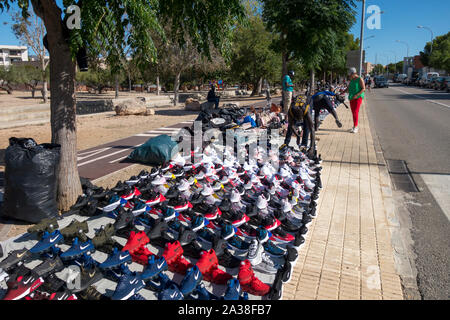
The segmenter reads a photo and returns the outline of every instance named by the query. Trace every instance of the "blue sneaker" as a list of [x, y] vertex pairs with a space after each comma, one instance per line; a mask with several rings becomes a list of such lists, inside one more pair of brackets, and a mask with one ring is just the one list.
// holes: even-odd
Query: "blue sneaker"
[[183, 226], [179, 220], [176, 219], [171, 221], [168, 224], [168, 232], [169, 230], [172, 234], [176, 233], [179, 233], [180, 231], [180, 230]]
[[127, 300], [148, 300], [146, 299], [142, 296], [143, 295], [138, 294], [136, 294], [134, 295]]
[[235, 236], [236, 232], [237, 229], [233, 226], [230, 224], [227, 223], [223, 225], [221, 229], [221, 235], [223, 239], [228, 240]]
[[135, 219], [135, 225], [139, 225], [149, 229], [153, 228], [155, 220], [147, 215], [141, 215]]
[[43, 253], [51, 249], [51, 248], [64, 241], [64, 239], [62, 235], [59, 230], [55, 230], [54, 232], [50, 233], [49, 234], [46, 230], [44, 233], [40, 241], [33, 246], [29, 251], [32, 253]]
[[251, 244], [242, 240], [239, 237], [235, 236], [234, 236], [229, 239], [228, 240], [228, 247], [234, 250], [241, 252], [248, 252], [248, 250], [250, 245]]
[[142, 214], [151, 210], [151, 208], [144, 203], [140, 201], [136, 201], [136, 203], [132, 210], [132, 214], [133, 212], [134, 216], [138, 216]]
[[163, 208], [162, 213], [162, 217], [163, 217], [165, 221], [169, 221], [175, 219], [178, 215], [178, 213], [172, 208], [168, 208], [164, 210]]
[[249, 300], [249, 297], [247, 292], [244, 292], [243, 295], [242, 294], [239, 298], [239, 300]]
[[73, 260], [73, 263], [77, 265], [86, 269], [88, 269], [93, 268], [98, 266], [98, 262], [92, 258], [92, 256], [85, 253], [81, 255], [83, 256], [76, 258], [78, 259]]
[[234, 278], [231, 279], [227, 281], [227, 288], [225, 293], [223, 297], [221, 298], [224, 300], [239, 300], [241, 292], [241, 287], [239, 282], [238, 279]]
[[219, 297], [209, 292], [205, 287], [203, 283], [200, 283], [195, 289], [188, 297], [189, 299], [196, 300], [219, 300]]
[[181, 292], [185, 297], [192, 293], [200, 283], [201, 282], [203, 278], [202, 274], [199, 269], [195, 264], [193, 267], [188, 270], [187, 271], [185, 276], [181, 282], [180, 285]]
[[164, 257], [162, 257], [157, 260], [155, 260], [155, 256], [154, 255], [150, 255], [148, 259], [148, 264], [141, 274], [141, 278], [145, 281], [152, 279], [159, 275], [162, 272], [168, 270], [168, 266], [166, 261]]
[[[111, 198], [107, 205], [101, 210], [104, 212], [110, 212], [114, 210], [120, 205], [121, 205], [123, 201], [122, 200], [124, 199], [120, 198], [117, 194], [114, 194]], [[126, 201], [125, 202], [126, 204]]]
[[207, 228], [203, 228], [205, 229], [201, 229], [198, 233], [197, 231], [197, 236], [200, 240], [209, 244], [212, 244], [213, 242], [214, 237], [214, 233], [208, 229]]
[[141, 279], [140, 274], [134, 272], [130, 272], [128, 268], [121, 267], [123, 274], [119, 281], [119, 282], [111, 299], [114, 300], [127, 300], [131, 297], [138, 293], [141, 289], [145, 287], [145, 282]]
[[115, 247], [114, 246], [113, 253], [109, 255], [107, 259], [102, 263], [99, 266], [100, 269], [111, 269], [116, 268], [123, 264], [132, 262], [132, 258], [128, 250], [124, 251], [120, 251]]
[[147, 286], [150, 290], [158, 292], [162, 291], [171, 281], [168, 276], [164, 273], [161, 272], [155, 277], [151, 279], [147, 282]]
[[271, 234], [269, 231], [262, 227], [258, 227], [256, 231], [257, 235], [257, 238], [260, 243], [264, 243], [267, 242], [272, 235]]
[[168, 287], [162, 290], [158, 295], [158, 299], [161, 300], [184, 300], [184, 297], [182, 293], [178, 287], [175, 283], [171, 283]]
[[91, 239], [90, 241], [90, 239], [83, 243], [80, 243], [77, 237], [73, 239], [73, 242], [71, 248], [64, 252], [60, 255], [61, 259], [65, 260], [74, 259], [88, 252], [93, 252], [95, 249]]
[[286, 254], [287, 250], [278, 246], [274, 245], [272, 241], [271, 240], [267, 240], [263, 245], [265, 252], [267, 252], [270, 256], [275, 257], [282, 257]]
[[195, 232], [196, 232], [202, 229], [209, 224], [209, 220], [203, 217], [204, 216], [196, 215], [192, 220], [191, 225], [191, 229]]
[[107, 270], [104, 272], [105, 278], [115, 282], [119, 282], [119, 281], [123, 275], [121, 267], [124, 265], [121, 265], [120, 267], [112, 269]]

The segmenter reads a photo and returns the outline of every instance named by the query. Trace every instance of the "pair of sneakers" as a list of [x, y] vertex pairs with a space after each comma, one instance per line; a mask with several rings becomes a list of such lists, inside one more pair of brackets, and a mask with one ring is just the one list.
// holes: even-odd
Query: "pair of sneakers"
[[218, 268], [218, 259], [214, 249], [211, 249], [207, 251], [202, 251], [200, 255], [200, 259], [198, 260], [196, 265], [199, 269], [202, 274], [204, 279], [212, 283], [225, 285], [224, 284], [233, 277], [226, 272]]

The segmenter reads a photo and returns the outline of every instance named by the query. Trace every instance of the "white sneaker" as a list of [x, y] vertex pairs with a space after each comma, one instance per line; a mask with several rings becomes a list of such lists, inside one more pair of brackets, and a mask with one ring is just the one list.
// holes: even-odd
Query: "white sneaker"
[[354, 129], [356, 128], [352, 127], [352, 129], [349, 129], [348, 132], [353, 133], [354, 133]]
[[269, 255], [264, 252], [261, 254], [262, 260], [259, 264], [253, 266], [253, 270], [259, 271], [266, 274], [276, 274], [278, 271], [282, 266], [278, 263], [273, 260]]
[[247, 259], [249, 260], [252, 266], [260, 264], [262, 261], [262, 255], [264, 251], [264, 248], [260, 242], [257, 239], [253, 239], [249, 247]]
[[358, 133], [358, 127], [355, 127], [353, 131], [353, 133]]

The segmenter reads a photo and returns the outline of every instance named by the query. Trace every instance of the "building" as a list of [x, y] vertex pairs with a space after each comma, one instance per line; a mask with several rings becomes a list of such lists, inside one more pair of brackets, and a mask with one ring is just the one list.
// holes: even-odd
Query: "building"
[[369, 62], [365, 62], [363, 65], [363, 73], [368, 74], [372, 73], [373, 69], [374, 69], [374, 65]]
[[10, 65], [16, 62], [28, 61], [28, 48], [25, 46], [3, 45], [0, 45], [0, 66], [8, 67]]

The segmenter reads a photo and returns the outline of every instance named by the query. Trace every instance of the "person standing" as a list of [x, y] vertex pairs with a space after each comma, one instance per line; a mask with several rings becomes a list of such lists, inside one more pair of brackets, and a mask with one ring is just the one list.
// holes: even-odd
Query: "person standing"
[[293, 94], [293, 88], [294, 86], [291, 78], [294, 77], [294, 71], [289, 71], [287, 75], [284, 76], [282, 84], [283, 92], [283, 111], [286, 115], [291, 105]]
[[214, 103], [215, 107], [215, 109], [218, 109], [220, 100], [220, 96], [219, 98], [215, 93], [215, 86], [216, 85], [212, 84], [208, 93], [207, 97], [207, 101], [211, 103]]
[[359, 112], [362, 102], [364, 98], [365, 86], [364, 80], [360, 77], [359, 77], [357, 73], [356, 68], [350, 68], [349, 72], [350, 78], [350, 82], [348, 88], [349, 97], [350, 105], [353, 117], [353, 121], [354, 125], [350, 132], [353, 133], [358, 133], [358, 124]]

